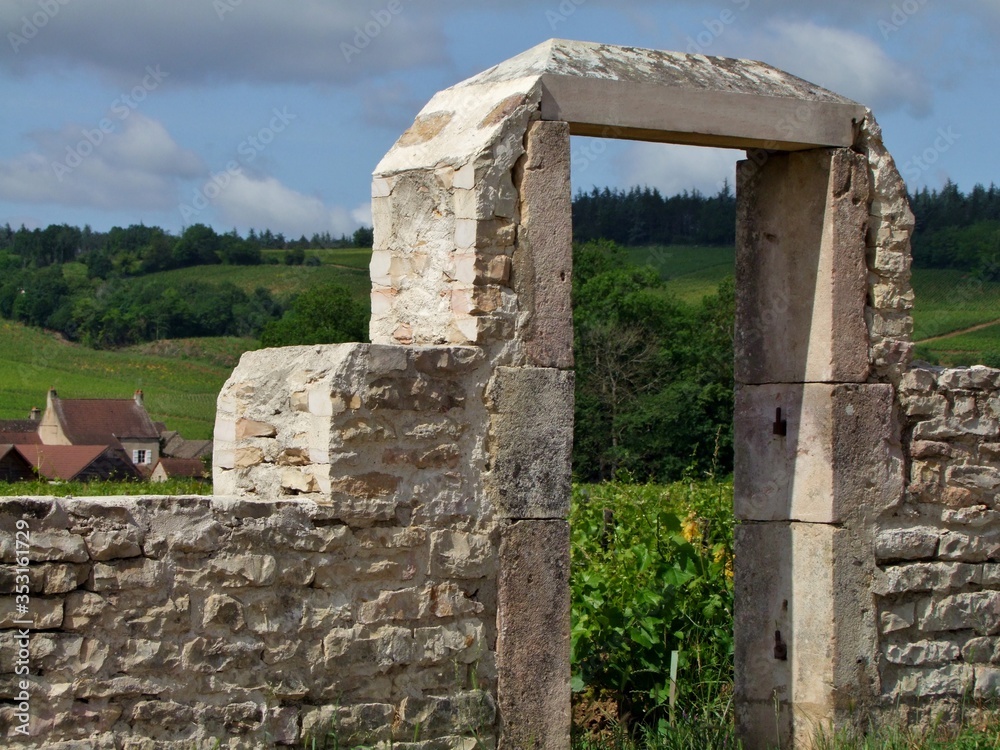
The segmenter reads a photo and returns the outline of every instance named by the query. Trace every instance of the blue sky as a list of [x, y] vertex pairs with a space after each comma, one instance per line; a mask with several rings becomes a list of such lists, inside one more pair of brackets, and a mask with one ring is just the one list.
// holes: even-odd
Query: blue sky
[[[949, 178], [965, 190], [1000, 180], [1000, 43], [1000, 0], [864, 0], [730, 0], [621, 3], [608, 0], [476, 1], [408, 0], [4, 0], [0, 8], [0, 222], [31, 227], [64, 222], [102, 230], [142, 222], [176, 230], [199, 221], [224, 230], [268, 227], [291, 236], [328, 231], [338, 236], [370, 222], [368, 199], [371, 170], [428, 99], [436, 92], [552, 37], [760, 59], [872, 107], [883, 127], [886, 140], [911, 188], [941, 186]], [[695, 188], [711, 193], [732, 174], [740, 152], [574, 138], [573, 187], [650, 185], [668, 193]]]

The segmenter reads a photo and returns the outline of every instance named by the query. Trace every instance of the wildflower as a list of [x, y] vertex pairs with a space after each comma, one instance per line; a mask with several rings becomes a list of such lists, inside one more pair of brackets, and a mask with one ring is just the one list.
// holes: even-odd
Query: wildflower
[[701, 537], [701, 524], [693, 510], [687, 516], [682, 524], [681, 532], [684, 539], [689, 543], [693, 543]]

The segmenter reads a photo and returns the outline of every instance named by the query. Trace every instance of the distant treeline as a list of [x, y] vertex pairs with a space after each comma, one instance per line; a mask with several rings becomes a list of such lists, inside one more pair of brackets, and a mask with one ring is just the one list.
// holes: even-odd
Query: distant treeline
[[[578, 193], [573, 202], [573, 229], [575, 242], [586, 242], [607, 239], [626, 246], [665, 245], [731, 245], [735, 244], [736, 202], [729, 185], [725, 184], [715, 196], [705, 196], [696, 190], [669, 197], [662, 196], [656, 189], [635, 187], [629, 190], [594, 189], [589, 193]], [[917, 224], [913, 245], [914, 264], [918, 267], [949, 268], [971, 271], [991, 279], [1000, 279], [1000, 187], [976, 185], [969, 193], [962, 193], [954, 183], [949, 182], [940, 191], [924, 188], [910, 197]]]
[[282, 261], [272, 254], [264, 257], [262, 250], [285, 250], [284, 262], [294, 264], [306, 263], [304, 250], [372, 246], [373, 231], [368, 227], [359, 228], [351, 237], [334, 238], [328, 232], [291, 240], [267, 230], [258, 233], [252, 228], [244, 238], [235, 230], [221, 235], [205, 224], [192, 225], [176, 236], [156, 226], [132, 225], [126, 228], [114, 227], [108, 232], [93, 231], [89, 226], [51, 225], [44, 229], [11, 228], [9, 223], [0, 228], [0, 271], [45, 267], [56, 263], [84, 262], [91, 278], [124, 277], [198, 265], [224, 264], [247, 265]]
[[726, 182], [715, 196], [708, 197], [695, 190], [665, 198], [657, 189], [632, 187], [629, 191], [594, 188], [590, 193], [578, 193], [572, 203], [573, 234], [575, 242], [589, 242], [603, 239], [628, 246], [667, 245], [733, 245], [735, 241], [736, 209], [735, 196]]
[[977, 184], [968, 194], [962, 193], [955, 184], [949, 181], [941, 191], [929, 191], [925, 188], [911, 197], [912, 208], [918, 225], [913, 240], [914, 266], [930, 268], [950, 268], [970, 271], [987, 280], [1000, 280], [1000, 188], [992, 184], [989, 188]]

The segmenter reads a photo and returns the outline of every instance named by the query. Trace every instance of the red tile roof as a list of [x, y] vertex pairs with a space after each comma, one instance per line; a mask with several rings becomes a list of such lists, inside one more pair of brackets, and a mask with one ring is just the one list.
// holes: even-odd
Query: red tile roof
[[42, 442], [37, 432], [39, 422], [31, 420], [0, 420], [0, 442], [13, 445], [20, 444], [29, 444]]
[[[48, 479], [70, 481], [91, 470], [102, 478], [108, 478], [112, 473], [119, 478], [137, 477], [137, 473], [125, 454], [119, 449], [112, 448], [107, 445], [17, 445], [17, 450], [33, 465], [40, 475]], [[100, 465], [97, 469], [93, 467], [100, 459]]]
[[74, 445], [117, 445], [120, 439], [140, 439], [159, 440], [159, 433], [144, 408], [133, 399], [61, 399], [53, 395], [52, 404], [67, 439]]
[[[156, 466], [161, 466], [168, 478], [186, 477], [187, 478], [204, 478], [206, 475], [206, 470], [204, 462], [199, 459], [171, 458], [159, 458]], [[157, 470], [154, 466], [153, 473]]]

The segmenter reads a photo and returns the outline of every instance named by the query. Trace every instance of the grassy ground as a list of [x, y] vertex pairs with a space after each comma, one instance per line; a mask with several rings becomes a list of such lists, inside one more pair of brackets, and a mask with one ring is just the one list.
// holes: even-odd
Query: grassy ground
[[212, 495], [212, 482], [190, 479], [174, 479], [160, 483], [133, 481], [55, 482], [42, 480], [17, 482], [0, 482], [0, 496], [54, 497], [82, 497], [186, 495]]
[[256, 341], [238, 339], [214, 339], [144, 346], [154, 350], [158, 345], [164, 348], [160, 353], [141, 353], [141, 347], [120, 351], [98, 351], [65, 341], [55, 335], [6, 321], [0, 321], [0, 419], [25, 419], [33, 406], [44, 408], [48, 387], [55, 387], [64, 398], [128, 398], [138, 389], [143, 389], [147, 408], [152, 418], [192, 439], [210, 438], [213, 430], [216, 397], [230, 373], [237, 349], [257, 347]]
[[265, 264], [256, 266], [199, 266], [168, 271], [152, 274], [148, 277], [169, 281], [200, 281], [210, 283], [230, 282], [248, 292], [260, 287], [266, 288], [279, 297], [299, 293], [312, 286], [330, 282], [339, 282], [356, 294], [359, 299], [367, 299], [370, 289], [370, 279], [367, 265], [371, 250], [306, 251], [317, 256], [332, 254], [322, 257], [323, 264], [318, 266], [290, 266], [282, 264], [274, 265]]

